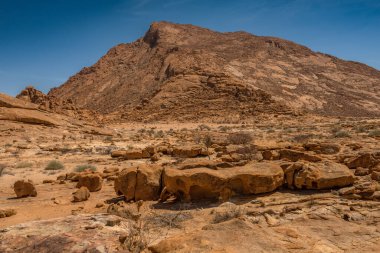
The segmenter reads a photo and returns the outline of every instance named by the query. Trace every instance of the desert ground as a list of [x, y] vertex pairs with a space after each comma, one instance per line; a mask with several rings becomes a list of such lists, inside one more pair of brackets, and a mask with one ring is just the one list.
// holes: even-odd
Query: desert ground
[[[37, 125], [4, 120], [0, 122], [0, 135], [1, 144], [0, 210], [8, 216], [0, 219], [0, 252], [233, 252], [380, 252], [380, 159], [380, 121], [376, 119], [338, 118], [311, 116], [264, 116], [258, 119], [237, 124], [227, 123], [112, 123], [93, 126], [67, 124], [56, 126]], [[264, 172], [253, 180], [277, 185], [258, 189], [257, 193], [241, 194], [239, 190], [219, 188], [218, 177], [209, 176], [207, 171], [227, 173], [258, 164], [267, 168], [278, 166], [284, 170], [280, 183], [272, 182]], [[96, 174], [102, 181], [91, 182], [89, 188], [96, 184], [95, 191], [79, 202], [73, 202], [73, 193], [78, 190], [78, 177]], [[179, 171], [182, 184], [200, 185], [204, 188], [192, 192], [176, 191], [170, 183], [170, 175], [162, 175], [172, 170]], [[19, 180], [32, 180], [38, 196], [16, 197], [14, 183]], [[132, 181], [127, 175], [135, 168], [149, 168], [143, 185]], [[332, 163], [332, 168], [345, 167], [339, 176], [319, 168], [321, 163]], [[300, 166], [298, 174], [289, 180], [287, 168]], [[149, 177], [156, 169], [162, 171], [156, 184]], [[155, 151], [146, 156], [140, 152], [151, 149]], [[196, 176], [190, 174], [200, 170]]]

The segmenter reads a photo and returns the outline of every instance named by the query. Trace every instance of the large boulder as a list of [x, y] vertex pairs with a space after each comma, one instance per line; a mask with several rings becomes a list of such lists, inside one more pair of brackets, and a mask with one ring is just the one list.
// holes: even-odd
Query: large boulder
[[280, 159], [291, 160], [289, 161], [296, 162], [302, 160], [312, 162], [318, 162], [322, 160], [322, 158], [318, 156], [305, 153], [305, 152], [288, 149], [283, 149], [279, 151], [280, 157]]
[[103, 181], [102, 177], [97, 173], [81, 173], [78, 178], [78, 182], [76, 186], [78, 188], [85, 187], [91, 192], [95, 192], [101, 190]]
[[19, 180], [15, 182], [14, 186], [14, 190], [18, 198], [32, 196], [30, 197], [35, 197], [37, 196], [37, 192], [35, 187], [32, 181], [30, 180], [24, 181], [26, 180]]
[[138, 167], [134, 167], [123, 170], [120, 174], [115, 180], [114, 188], [117, 194], [124, 195], [127, 200], [136, 200], [134, 201], [143, 200], [156, 200], [159, 198], [161, 190], [161, 181], [162, 167], [158, 165], [139, 165]]
[[347, 186], [352, 185], [354, 181], [354, 177], [353, 173], [347, 166], [337, 163], [329, 161], [323, 161], [316, 163], [300, 163], [302, 162], [295, 163], [289, 166], [284, 170], [285, 174], [285, 181], [289, 188], [306, 189], [328, 189]]
[[133, 160], [137, 159], [150, 158], [152, 154], [149, 152], [153, 151], [149, 148], [144, 148], [146, 149], [141, 149], [123, 150], [116, 150], [111, 152], [111, 157], [116, 158], [122, 158], [128, 160]]
[[284, 176], [283, 171], [278, 164], [264, 163], [250, 163], [244, 166], [215, 170], [207, 168], [196, 168], [183, 170], [179, 170], [172, 168], [167, 168], [164, 170], [163, 179], [165, 191], [174, 194], [178, 197], [188, 201], [203, 199], [219, 199], [226, 200], [234, 194], [254, 194], [270, 192], [282, 185]]

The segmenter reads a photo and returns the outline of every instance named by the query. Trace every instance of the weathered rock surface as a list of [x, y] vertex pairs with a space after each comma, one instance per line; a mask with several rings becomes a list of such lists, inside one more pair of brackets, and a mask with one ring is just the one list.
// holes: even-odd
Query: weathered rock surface
[[80, 202], [88, 200], [88, 199], [90, 196], [90, 192], [87, 187], [83, 186], [77, 190], [77, 191], [73, 193], [73, 202]]
[[305, 150], [309, 151], [313, 151], [319, 154], [335, 154], [339, 152], [340, 151], [340, 147], [338, 144], [330, 143], [306, 143], [308, 144], [304, 144], [304, 146]]
[[37, 196], [37, 192], [35, 187], [32, 181], [30, 180], [24, 181], [26, 180], [19, 180], [14, 183], [14, 190], [18, 198], [32, 196], [30, 197], [35, 197]]
[[159, 165], [139, 165], [138, 167], [128, 168], [123, 170], [120, 174], [115, 180], [114, 186], [116, 193], [125, 195], [126, 200], [156, 200], [159, 198], [161, 190], [161, 176], [163, 168]]
[[103, 182], [103, 180], [101, 176], [97, 173], [81, 173], [78, 178], [78, 182], [76, 186], [77, 188], [81, 188], [83, 186], [87, 188], [90, 192], [95, 192], [101, 190]]
[[79, 215], [71, 216], [48, 220], [29, 222], [5, 228], [1, 230], [0, 252], [9, 253], [14, 253], [29, 252], [33, 253], [48, 252], [117, 252], [120, 245], [118, 238], [121, 233], [121, 226], [117, 225], [109, 226], [110, 221], [119, 220], [123, 218], [107, 214]]
[[216, 170], [205, 168], [196, 168], [183, 170], [179, 170], [171, 168], [165, 168], [163, 176], [163, 180], [166, 191], [176, 195], [186, 201], [205, 199], [216, 199], [221, 198], [225, 200], [235, 194], [254, 194], [270, 192], [282, 185], [284, 175], [280, 166], [275, 164], [267, 163], [250, 163], [245, 166]]
[[208, 154], [208, 153], [207, 149], [203, 146], [194, 145], [194, 146], [189, 145], [187, 146], [173, 147], [172, 155], [178, 157], [191, 158], [199, 156], [207, 156]]
[[34, 110], [38, 109], [38, 106], [32, 103], [28, 102], [12, 97], [5, 94], [0, 93], [0, 107], [13, 108], [20, 108], [25, 109]]
[[347, 166], [333, 162], [329, 161], [323, 161], [316, 163], [303, 163], [299, 162], [291, 165], [284, 170], [285, 176], [285, 181], [289, 188], [303, 189], [328, 189], [348, 186], [353, 184], [354, 180], [353, 173], [349, 170]]

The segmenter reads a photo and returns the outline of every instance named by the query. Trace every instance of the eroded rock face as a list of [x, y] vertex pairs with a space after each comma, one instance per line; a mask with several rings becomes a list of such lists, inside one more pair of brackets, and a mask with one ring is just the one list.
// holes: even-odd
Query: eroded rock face
[[32, 181], [30, 180], [24, 181], [26, 180], [18, 180], [20, 181], [16, 181], [14, 185], [14, 190], [18, 198], [32, 196], [30, 197], [35, 197], [37, 196], [37, 192], [35, 187]]
[[163, 180], [166, 191], [176, 195], [186, 201], [205, 199], [216, 199], [221, 198], [225, 200], [235, 194], [254, 194], [270, 192], [282, 185], [283, 181], [283, 172], [280, 166], [276, 164], [266, 163], [250, 163], [244, 166], [217, 170], [205, 168], [196, 168], [184, 170], [179, 170], [171, 168], [165, 168], [163, 176]]
[[81, 188], [83, 186], [87, 188], [90, 192], [95, 192], [101, 190], [103, 181], [102, 177], [97, 173], [81, 173], [78, 178], [78, 182], [76, 186], [77, 188]]
[[162, 166], [156, 165], [139, 165], [138, 167], [128, 168], [123, 170], [120, 174], [115, 180], [114, 186], [116, 193], [121, 194], [125, 196], [126, 200], [156, 200], [159, 198], [161, 190], [161, 175], [163, 170]]
[[88, 200], [88, 199], [90, 196], [90, 192], [87, 187], [83, 186], [75, 192], [73, 194], [73, 202], [80, 202]]
[[291, 165], [284, 170], [285, 174], [285, 181], [290, 188], [303, 189], [328, 189], [348, 186], [353, 184], [354, 180], [353, 173], [349, 170], [347, 166], [333, 162], [329, 161], [324, 161], [316, 163], [303, 163], [299, 162]]

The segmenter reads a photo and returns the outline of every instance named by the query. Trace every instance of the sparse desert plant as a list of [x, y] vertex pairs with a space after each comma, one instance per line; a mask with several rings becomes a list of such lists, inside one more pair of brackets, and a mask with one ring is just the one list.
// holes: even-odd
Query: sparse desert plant
[[341, 138], [350, 137], [350, 134], [347, 132], [343, 130], [340, 130], [334, 133], [333, 134], [334, 138]]
[[75, 171], [78, 172], [82, 172], [88, 170], [92, 171], [96, 171], [98, 169], [94, 166], [89, 164], [85, 164], [83, 165], [79, 165], [75, 167]]
[[377, 129], [370, 131], [368, 134], [369, 137], [380, 137], [380, 129]]
[[233, 205], [227, 208], [226, 210], [220, 211], [215, 212], [215, 217], [214, 215], [213, 222], [214, 224], [224, 222], [232, 219], [241, 217], [241, 216], [245, 215], [246, 211], [242, 207]]
[[252, 142], [253, 139], [251, 134], [247, 132], [235, 132], [237, 133], [233, 133], [229, 134], [228, 138], [228, 142], [232, 144], [237, 144], [235, 145], [243, 144], [247, 144], [251, 142]]
[[45, 170], [59, 170], [64, 169], [64, 165], [59, 161], [57, 160], [53, 160], [49, 162], [45, 168]]
[[164, 132], [161, 130], [157, 131], [154, 135], [154, 138], [163, 138], [164, 136]]
[[16, 168], [28, 168], [33, 166], [33, 163], [26, 161], [25, 161], [18, 163], [16, 166]]
[[6, 165], [2, 164], [0, 164], [0, 165], [0, 178], [3, 174], [4, 169], [5, 171]]

